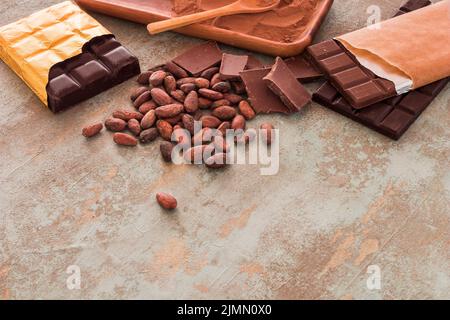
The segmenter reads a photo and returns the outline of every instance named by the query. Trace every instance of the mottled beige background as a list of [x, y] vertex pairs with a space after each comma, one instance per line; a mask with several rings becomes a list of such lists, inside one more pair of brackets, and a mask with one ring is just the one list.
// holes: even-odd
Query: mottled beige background
[[[201, 167], [167, 165], [161, 161], [157, 143], [136, 149], [115, 146], [109, 131], [88, 142], [79, 134], [84, 125], [103, 119], [115, 108], [129, 105], [128, 91], [135, 84], [132, 80], [56, 116], [44, 108], [33, 94], [4, 64], [0, 62], [0, 160], [0, 299], [40, 298], [196, 298], [379, 299], [450, 298], [450, 128], [450, 91], [448, 86], [399, 142], [394, 142], [316, 104], [293, 117], [275, 116], [259, 117], [249, 125], [255, 128], [261, 121], [270, 120], [281, 130], [281, 165], [279, 175], [262, 178], [256, 166], [232, 166], [224, 172], [212, 172]], [[94, 15], [140, 58], [144, 68], [160, 63], [201, 41], [171, 33], [150, 37], [142, 26], [99, 15]], [[390, 17], [403, 0], [365, 1], [337, 0], [317, 39], [324, 39], [365, 25], [367, 7], [372, 4], [381, 5], [383, 17]], [[58, 1], [28, 0], [7, 0], [0, 3], [0, 22], [8, 23]], [[179, 210], [173, 214], [163, 213], [154, 200], [154, 193], [159, 190], [172, 192], [179, 199]], [[81, 290], [69, 290], [66, 286], [66, 269], [70, 264], [81, 267]], [[366, 270], [370, 264], [381, 268], [381, 290], [368, 291]]]

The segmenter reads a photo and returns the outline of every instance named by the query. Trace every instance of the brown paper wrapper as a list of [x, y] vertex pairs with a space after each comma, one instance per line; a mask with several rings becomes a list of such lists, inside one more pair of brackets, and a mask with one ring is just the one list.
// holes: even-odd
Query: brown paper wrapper
[[52, 66], [58, 63], [81, 53], [83, 45], [95, 37], [110, 34], [110, 32], [69, 0], [35, 13], [23, 19], [0, 28], [0, 57], [35, 93], [43, 103], [47, 105], [47, 97], [46, 86], [48, 82], [49, 71]]
[[388, 75], [389, 73], [394, 77], [406, 77], [412, 80], [412, 90], [450, 76], [450, 0], [445, 0], [413, 12], [380, 23], [378, 28], [370, 27], [340, 36], [336, 38], [353, 54], [380, 66]]

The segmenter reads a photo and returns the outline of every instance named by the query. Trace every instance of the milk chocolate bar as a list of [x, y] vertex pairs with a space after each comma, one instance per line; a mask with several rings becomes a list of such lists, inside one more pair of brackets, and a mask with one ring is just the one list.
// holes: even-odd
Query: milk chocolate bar
[[138, 59], [134, 56], [111, 35], [105, 35], [93, 39], [83, 46], [82, 53], [72, 58], [63, 61], [55, 65], [50, 69], [49, 76], [49, 81], [47, 86], [48, 102], [48, 106], [53, 112], [57, 112], [75, 104], [88, 99], [140, 73], [140, 69]]
[[368, 69], [361, 65], [351, 53], [337, 41], [333, 40], [327, 40], [318, 44], [308, 47], [307, 51], [318, 68], [324, 73], [326, 77], [338, 90], [355, 109], [360, 109], [394, 96], [397, 95], [394, 83], [386, 79], [380, 78]]
[[293, 113], [298, 111], [311, 101], [311, 94], [299, 83], [294, 75], [283, 60], [279, 57], [277, 57], [275, 63], [272, 67], [271, 70], [263, 79], [266, 84], [281, 100]]
[[[313, 100], [372, 129], [393, 139], [399, 139], [446, 85], [449, 82], [450, 78], [446, 78], [436, 82], [415, 90], [403, 95], [396, 96], [381, 102], [372, 105], [360, 110], [353, 108], [334, 86], [329, 81], [322, 85], [317, 92], [313, 94]], [[431, 4], [429, 1], [417, 0], [411, 0], [404, 5], [396, 15], [405, 13], [416, 10]]]
[[248, 56], [242, 55], [236, 55], [225, 53], [223, 53], [220, 70], [220, 78], [223, 80], [240, 80], [240, 77], [239, 73], [243, 71], [248, 63]]
[[322, 85], [313, 95], [313, 100], [372, 129], [393, 139], [398, 140], [430, 104], [443, 89], [449, 81], [450, 78], [446, 78], [426, 86], [399, 96], [395, 97], [359, 110], [352, 107], [340, 93], [328, 82]]

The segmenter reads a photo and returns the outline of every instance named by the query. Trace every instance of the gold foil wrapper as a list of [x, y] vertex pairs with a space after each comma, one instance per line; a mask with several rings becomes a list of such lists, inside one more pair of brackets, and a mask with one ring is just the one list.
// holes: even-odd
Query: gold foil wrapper
[[48, 80], [50, 68], [57, 63], [80, 54], [82, 50], [83, 45], [95, 37], [111, 33], [71, 1], [66, 1], [33, 14], [16, 22], [0, 27], [0, 57], [35, 93], [43, 103], [47, 105], [47, 96], [46, 87]]

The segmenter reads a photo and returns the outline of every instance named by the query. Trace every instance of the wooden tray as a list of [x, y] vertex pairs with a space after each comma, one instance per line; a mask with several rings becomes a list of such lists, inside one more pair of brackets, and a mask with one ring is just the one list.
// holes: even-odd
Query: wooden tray
[[[212, 24], [197, 24], [175, 30], [183, 34], [217, 41], [234, 46], [270, 55], [286, 57], [296, 55], [302, 52], [307, 46], [311, 44], [314, 36], [332, 5], [333, 0], [319, 0], [316, 10], [302, 34], [288, 43], [268, 40], [263, 38], [221, 28], [217, 27]], [[108, 15], [140, 23], [147, 24], [151, 22], [170, 18], [172, 14], [172, 0], [74, 0], [83, 8]], [[155, 1], [158, 1], [159, 5], [155, 7]]]

